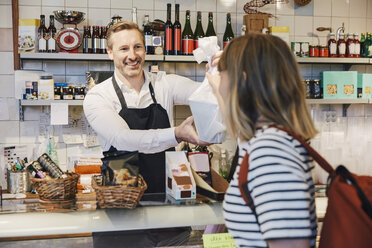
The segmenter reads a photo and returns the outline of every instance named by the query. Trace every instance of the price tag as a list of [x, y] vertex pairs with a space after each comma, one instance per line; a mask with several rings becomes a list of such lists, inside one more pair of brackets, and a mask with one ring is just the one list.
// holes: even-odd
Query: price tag
[[215, 234], [204, 234], [203, 237], [203, 244], [204, 248], [235, 248], [236, 246], [235, 242], [231, 234], [227, 233], [219, 233]]

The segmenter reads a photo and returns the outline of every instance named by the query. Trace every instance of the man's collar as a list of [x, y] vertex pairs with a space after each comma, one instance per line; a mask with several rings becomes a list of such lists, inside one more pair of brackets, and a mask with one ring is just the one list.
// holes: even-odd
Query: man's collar
[[[132, 87], [132, 89], [127, 86], [127, 85], [123, 83], [117, 75], [117, 73], [118, 72], [114, 71], [114, 76], [118, 84], [118, 85], [123, 92], [130, 92], [134, 90]], [[144, 84], [142, 86], [141, 91], [143, 87], [149, 88], [148, 87], [150, 81], [150, 77], [149, 73], [146, 73], [143, 69], [144, 77]]]

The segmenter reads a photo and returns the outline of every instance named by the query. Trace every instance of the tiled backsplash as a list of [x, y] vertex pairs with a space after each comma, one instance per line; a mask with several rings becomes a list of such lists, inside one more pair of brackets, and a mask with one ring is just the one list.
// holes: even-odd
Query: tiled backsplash
[[[202, 11], [203, 27], [206, 31], [208, 12], [213, 10], [214, 16], [214, 26], [221, 42], [225, 27], [226, 17], [226, 12], [232, 12], [232, 24], [235, 35], [239, 35], [243, 21], [244, 12], [243, 7], [249, 0], [97, 0], [19, 0], [20, 18], [39, 18], [40, 14], [45, 14], [49, 25], [49, 15], [55, 10], [65, 9], [86, 12], [86, 20], [79, 25], [80, 30], [84, 24], [95, 25], [106, 25], [113, 15], [120, 15], [124, 19], [131, 20], [131, 7], [138, 7], [138, 25], [142, 26], [144, 14], [149, 14], [150, 20], [157, 19], [166, 20], [166, 3], [172, 3], [172, 20], [174, 20], [174, 3], [180, 3], [180, 24], [184, 25], [186, 8], [191, 10], [191, 25], [194, 30], [196, 23], [196, 11]], [[258, 10], [270, 13], [277, 17], [269, 20], [269, 26], [290, 26], [290, 41], [308, 41], [315, 44], [325, 44], [327, 37], [327, 32], [319, 32], [315, 29], [320, 26], [331, 27], [334, 31], [344, 23], [346, 32], [372, 32], [372, 0], [314, 0], [308, 5], [304, 7], [297, 6], [290, 0], [288, 4], [269, 4]], [[353, 105], [349, 107], [347, 117], [342, 117], [342, 105], [317, 105], [312, 107], [312, 113], [320, 133], [313, 143], [324, 155], [334, 163], [358, 161], [359, 170], [372, 174], [372, 169], [367, 167], [367, 157], [357, 159], [359, 152], [364, 150], [355, 149], [354, 145], [358, 135], [365, 134], [363, 139], [358, 143], [359, 147], [370, 147], [372, 140], [372, 134], [369, 134], [369, 127], [372, 122], [372, 107], [368, 105]], [[14, 78], [11, 33], [12, 24], [11, 5], [11, 0], [0, 0], [0, 43], [6, 44], [0, 48], [0, 100], [8, 102], [10, 120], [0, 120], [0, 146], [19, 144], [27, 144], [33, 147], [39, 133], [39, 118], [41, 107], [25, 107], [25, 121], [19, 121], [18, 110], [18, 101], [14, 97]], [[85, 71], [90, 70], [113, 70], [112, 62], [92, 61], [52, 61], [28, 60], [23, 62], [23, 69], [34, 70], [42, 70], [53, 73], [56, 82], [79, 83], [85, 83]], [[204, 79], [205, 64], [187, 63], [158, 63], [160, 69], [170, 73], [176, 73], [200, 82]], [[326, 70], [345, 70], [344, 65], [314, 64], [299, 64], [303, 78], [320, 78], [320, 72]], [[66, 166], [68, 155], [78, 150], [83, 151], [89, 151], [81, 145], [67, 145], [62, 142], [62, 127], [54, 127], [53, 134], [59, 139], [58, 150], [62, 167]], [[185, 106], [175, 106], [174, 124], [178, 124], [191, 114], [189, 108]], [[337, 115], [337, 121], [333, 123], [328, 123], [323, 120], [324, 111], [335, 110]], [[372, 66], [360, 65], [354, 65], [348, 70], [356, 70], [361, 73], [367, 72], [372, 74]], [[329, 146], [329, 141], [336, 137], [345, 143]], [[0, 168], [5, 163], [0, 159]], [[56, 21], [57, 29], [62, 26]], [[342, 135], [337, 131], [343, 128]], [[335, 154], [345, 154], [342, 156], [335, 156]], [[146, 67], [151, 63], [146, 63]]]

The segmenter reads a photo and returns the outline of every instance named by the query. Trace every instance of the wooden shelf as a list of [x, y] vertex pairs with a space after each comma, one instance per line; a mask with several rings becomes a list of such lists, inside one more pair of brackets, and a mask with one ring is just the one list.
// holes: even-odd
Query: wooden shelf
[[[47, 60], [93, 60], [106, 61], [110, 61], [108, 54], [96, 54], [74, 53], [20, 53], [20, 58], [23, 59]], [[161, 55], [146, 55], [146, 61], [163, 61], [165, 56]]]
[[300, 63], [317, 63], [336, 64], [372, 64], [372, 59], [368, 58], [341, 58], [315, 57], [310, 57], [306, 58], [296, 57], [297, 62]]
[[84, 100], [21, 100], [21, 105], [24, 106], [50, 106], [52, 102], [53, 103], [68, 103], [69, 106], [82, 106]]
[[307, 104], [368, 104], [372, 103], [372, 99], [306, 99]]

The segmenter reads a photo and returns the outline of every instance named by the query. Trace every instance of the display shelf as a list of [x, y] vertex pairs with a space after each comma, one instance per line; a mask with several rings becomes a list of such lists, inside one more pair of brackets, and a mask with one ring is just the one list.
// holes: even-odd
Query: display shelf
[[195, 56], [187, 55], [165, 55], [164, 57], [164, 61], [167, 62], [196, 62], [196, 61], [194, 57]]
[[318, 57], [310, 57], [306, 58], [296, 57], [297, 62], [300, 63], [311, 63], [315, 64], [317, 63], [336, 64], [372, 64], [372, 59], [368, 58], [338, 58]]
[[21, 106], [50, 106], [52, 102], [53, 103], [68, 103], [69, 106], [82, 106], [84, 100], [21, 100]]
[[[110, 59], [109, 60], [108, 54], [96, 54], [76, 53], [20, 53], [20, 58], [23, 59], [47, 60], [88, 60], [109, 61]], [[161, 55], [146, 55], [146, 61], [163, 61], [165, 56]]]
[[367, 104], [372, 103], [371, 99], [306, 99], [306, 102], [309, 104]]

